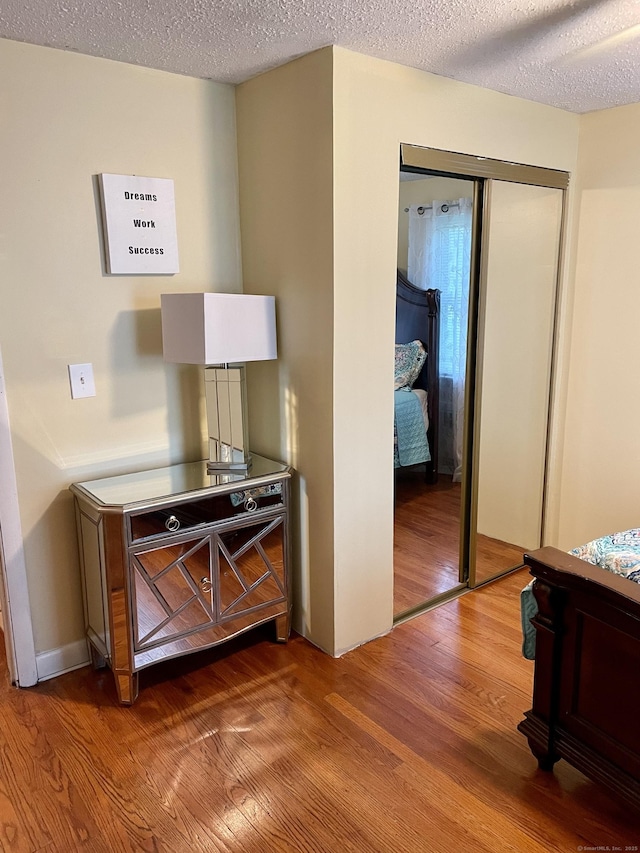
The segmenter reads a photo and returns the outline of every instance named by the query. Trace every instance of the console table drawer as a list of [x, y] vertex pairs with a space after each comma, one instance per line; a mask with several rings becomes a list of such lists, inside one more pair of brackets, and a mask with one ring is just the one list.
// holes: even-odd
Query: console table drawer
[[245, 489], [173, 505], [169, 508], [163, 507], [130, 516], [130, 542], [135, 542], [152, 537], [193, 529], [204, 524], [209, 524], [252, 513], [258, 510], [283, 506], [282, 483], [278, 482], [261, 487]]

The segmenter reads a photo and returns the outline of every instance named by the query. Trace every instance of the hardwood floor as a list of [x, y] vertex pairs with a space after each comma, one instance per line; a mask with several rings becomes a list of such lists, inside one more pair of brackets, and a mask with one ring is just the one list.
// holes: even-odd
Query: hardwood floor
[[521, 571], [395, 627], [391, 633], [333, 660], [298, 636], [285, 645], [274, 644], [259, 630], [226, 646], [142, 672], [140, 699], [130, 708], [116, 705], [112, 674], [85, 668], [23, 691], [8, 686], [4, 662], [0, 682], [0, 849], [4, 851], [109, 851], [220, 851], [224, 853], [458, 853], [545, 853], [640, 843], [640, 821], [610, 799], [604, 790], [561, 761], [552, 775], [539, 770], [516, 726], [531, 701], [532, 663], [521, 658], [518, 593], [528, 577]]

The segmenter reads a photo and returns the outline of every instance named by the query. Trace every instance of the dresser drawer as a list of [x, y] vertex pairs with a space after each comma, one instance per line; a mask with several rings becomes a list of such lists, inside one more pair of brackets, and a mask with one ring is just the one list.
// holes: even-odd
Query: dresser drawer
[[169, 508], [158, 508], [130, 516], [130, 541], [135, 542], [151, 537], [193, 529], [199, 526], [250, 514], [258, 510], [283, 506], [283, 482], [277, 482], [258, 487], [220, 494], [181, 503], [175, 503]]
[[290, 631], [289, 532], [290, 467], [252, 453], [252, 466], [247, 472], [210, 472], [207, 459], [73, 484], [80, 550], [86, 630], [93, 665], [112, 667], [119, 702], [130, 705], [137, 699], [139, 671], [162, 661], [179, 657], [223, 643], [263, 623], [273, 622], [276, 641], [286, 642]]

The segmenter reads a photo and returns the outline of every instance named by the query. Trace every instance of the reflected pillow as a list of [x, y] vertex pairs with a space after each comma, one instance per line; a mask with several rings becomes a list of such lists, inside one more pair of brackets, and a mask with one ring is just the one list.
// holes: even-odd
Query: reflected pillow
[[395, 366], [394, 391], [404, 387], [411, 388], [416, 380], [426, 360], [427, 354], [422, 344], [419, 340], [415, 340], [409, 343], [395, 345]]

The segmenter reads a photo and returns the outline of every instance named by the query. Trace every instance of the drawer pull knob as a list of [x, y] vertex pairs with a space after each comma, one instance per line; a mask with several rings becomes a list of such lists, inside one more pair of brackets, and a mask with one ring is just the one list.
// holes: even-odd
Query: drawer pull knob
[[204, 593], [211, 592], [212, 586], [212, 581], [208, 576], [204, 576], [200, 581], [200, 584]]
[[253, 497], [249, 497], [245, 502], [244, 506], [245, 506], [246, 511], [251, 512], [255, 511], [258, 505], [256, 501]]
[[165, 525], [166, 529], [172, 532], [176, 531], [180, 528], [181, 524], [179, 520], [175, 515], [170, 515], [165, 521]]

